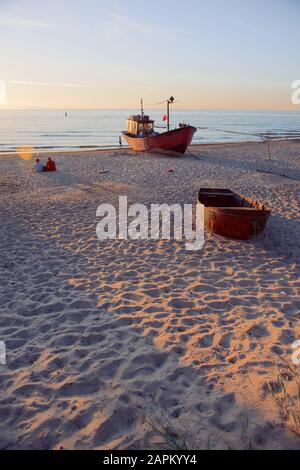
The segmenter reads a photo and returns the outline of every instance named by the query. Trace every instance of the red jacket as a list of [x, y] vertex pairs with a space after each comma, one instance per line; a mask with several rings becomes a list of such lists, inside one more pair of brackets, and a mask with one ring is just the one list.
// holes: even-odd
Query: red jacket
[[52, 160], [50, 161], [48, 161], [47, 164], [48, 171], [54, 172], [55, 170], [56, 172], [56, 163]]

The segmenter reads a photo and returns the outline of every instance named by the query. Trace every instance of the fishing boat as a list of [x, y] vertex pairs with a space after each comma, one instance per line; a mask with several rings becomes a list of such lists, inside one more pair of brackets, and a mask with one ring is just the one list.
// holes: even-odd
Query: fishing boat
[[174, 98], [172, 96], [167, 102], [167, 114], [165, 117], [165, 121], [167, 121], [167, 132], [159, 133], [155, 131], [155, 121], [148, 116], [144, 114], [143, 101], [141, 101], [141, 114], [130, 116], [127, 120], [127, 131], [124, 131], [123, 134], [129, 146], [134, 150], [140, 152], [157, 152], [170, 152], [183, 155], [192, 141], [194, 135], [197, 130], [195, 127], [184, 124], [180, 124], [178, 129], [170, 130], [170, 105], [174, 102]]
[[264, 230], [272, 211], [268, 209], [262, 204], [249, 198], [239, 195], [228, 189], [221, 189], [201, 188], [198, 197], [198, 202], [205, 206], [205, 225], [207, 229], [216, 234], [224, 237], [241, 240], [249, 240], [255, 238], [261, 234]]

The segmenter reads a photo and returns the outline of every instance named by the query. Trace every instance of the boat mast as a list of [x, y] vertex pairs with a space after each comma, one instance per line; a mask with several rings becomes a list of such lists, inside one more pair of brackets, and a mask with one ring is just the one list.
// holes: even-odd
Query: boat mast
[[168, 133], [170, 129], [170, 104], [173, 104], [174, 100], [174, 98], [172, 95], [171, 98], [167, 100], [167, 129]]
[[143, 101], [143, 99], [141, 99], [141, 100], [141, 113], [142, 119], [144, 116]]

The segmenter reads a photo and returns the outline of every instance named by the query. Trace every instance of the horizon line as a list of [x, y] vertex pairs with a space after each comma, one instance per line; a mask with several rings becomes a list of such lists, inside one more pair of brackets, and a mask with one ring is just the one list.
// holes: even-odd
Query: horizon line
[[[104, 107], [105, 108], [97, 107], [83, 107], [79, 108], [57, 107], [45, 107], [37, 108], [39, 107], [30, 108], [26, 107], [6, 108], [0, 106], [0, 112], [3, 111], [107, 111], [128, 110], [139, 109], [135, 107], [110, 107], [112, 108]], [[239, 112], [244, 111], [257, 111], [290, 112], [300, 112], [300, 106], [299, 109], [283, 108], [282, 109], [276, 108], [200, 108], [192, 108], [186, 107], [188, 108], [174, 108], [173, 111], [235, 111]], [[157, 111], [165, 109], [163, 108], [150, 108], [149, 106], [148, 111]]]

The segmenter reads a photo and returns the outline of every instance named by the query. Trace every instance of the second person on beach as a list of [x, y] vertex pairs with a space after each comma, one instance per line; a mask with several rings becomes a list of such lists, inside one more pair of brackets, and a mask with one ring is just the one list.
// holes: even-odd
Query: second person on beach
[[48, 160], [47, 164], [44, 168], [43, 171], [46, 172], [55, 172], [56, 170], [56, 164], [54, 160], [51, 160], [53, 159], [49, 157]]

